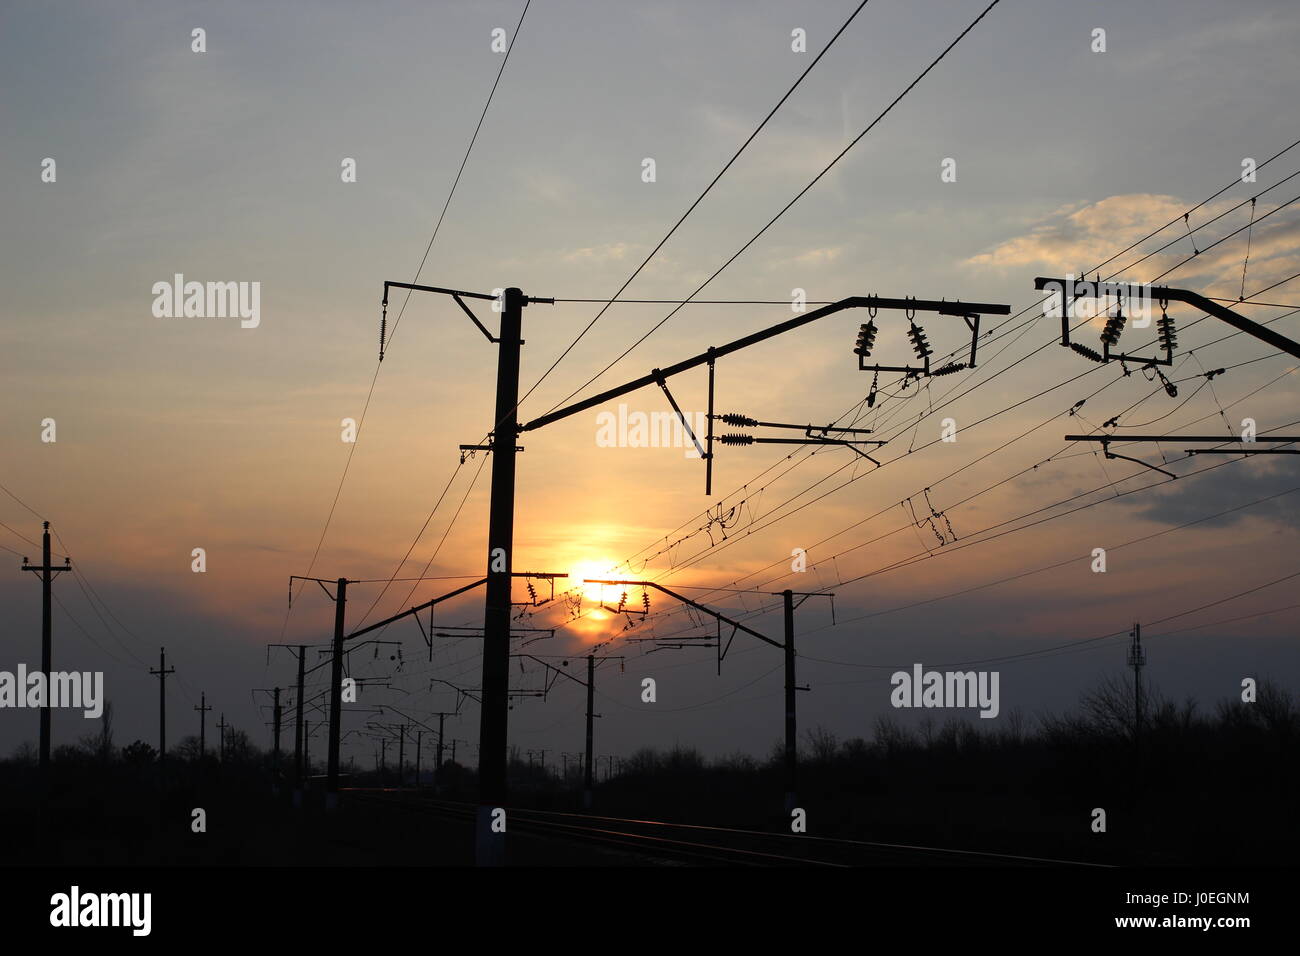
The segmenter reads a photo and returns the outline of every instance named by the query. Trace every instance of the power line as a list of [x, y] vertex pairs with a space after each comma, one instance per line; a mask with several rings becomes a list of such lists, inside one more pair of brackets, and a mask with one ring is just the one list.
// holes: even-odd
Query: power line
[[[1103, 266], [1113, 261], [1159, 233], [1180, 221], [1184, 220], [1192, 212], [1211, 201], [1218, 196], [1240, 182], [1240, 178], [1234, 178], [1233, 181], [1216, 192], [1206, 199], [1189, 208], [1182, 216], [1176, 217], [1163, 226], [1128, 246], [1124, 249], [1105, 260], [1093, 268], [1098, 270]], [[748, 490], [750, 484], [758, 480], [779, 466], [782, 462], [790, 460], [794, 455], [790, 455], [778, 460], [764, 469], [735, 491], [724, 497], [721, 501], [724, 502], [734, 496]], [[992, 336], [989, 341], [996, 341], [1001, 338], [1010, 333], [995, 334], [1013, 321], [1029, 312], [1036, 304], [1027, 307], [1020, 312], [1012, 316], [992, 329], [982, 337]], [[1260, 164], [1259, 169], [1267, 165], [1300, 144], [1300, 140], [1298, 140], [1276, 153]], [[810, 451], [788, 468], [782, 475], [777, 477], [782, 477], [804, 462], [811, 460], [813, 456], [817, 454], [816, 450]], [[945, 407], [947, 404], [951, 404], [948, 397], [961, 388], [961, 385], [956, 385], [940, 399], [940, 408]], [[969, 388], [956, 398], [951, 400], [953, 402], [958, 401], [971, 393], [981, 385], [987, 383], [988, 379], [976, 383], [976, 385]], [[620, 567], [626, 565], [630, 566], [630, 562], [639, 554], [647, 550], [654, 545], [650, 545], [633, 554], [615, 567]], [[1037, 317], [1034, 317], [1016, 327], [1021, 331], [1017, 338], [1023, 335], [1030, 325], [1034, 323]], [[680, 533], [687, 525], [689, 521], [679, 526], [674, 532], [670, 532], [670, 534], [663, 539], [666, 541], [674, 534]], [[1194, 228], [1189, 227], [1189, 232], [1193, 233], [1211, 224], [1214, 220], [1210, 220], [1209, 222], [1203, 223]], [[1036, 354], [1046, 348], [1050, 341], [1029, 354], [1031, 355]], [[1014, 344], [1014, 342], [1004, 346], [1001, 351], [995, 354], [994, 359], [1006, 351], [1010, 344]], [[699, 518], [708, 518], [709, 512], [707, 511], [697, 515], [695, 521]], [[928, 413], [917, 420], [917, 424], [926, 417], [934, 412], [933, 406]], [[853, 424], [857, 424], [861, 419], [861, 414], [853, 419]], [[668, 549], [661, 549], [658, 553], [662, 554], [664, 551], [676, 546], [676, 544], [672, 544]], [[1191, 324], [1194, 325], [1204, 319], [1199, 319]], [[856, 403], [860, 410], [862, 402]], [[1252, 298], [1260, 293], [1255, 293], [1248, 298]], [[739, 504], [743, 504], [745, 500], [743, 498]], [[989, 367], [986, 361], [984, 368]], [[918, 390], [914, 395], [920, 394]], [[1014, 328], [1011, 332], [1017, 331]], [[954, 353], [950, 352], [949, 357]], [[696, 530], [703, 530], [703, 527]], [[1094, 270], [1085, 270], [1089, 272]], [[1113, 273], [1112, 276], [1114, 275], [1119, 273]], [[1232, 336], [1224, 336], [1227, 338]], [[1221, 339], [1215, 341], [1223, 341]], [[1215, 217], [1216, 219], [1221, 217]]]
[[[703, 282], [687, 299], [692, 299], [737, 259], [809, 191], [917, 85], [1001, 0], [993, 1], [860, 133], [747, 242]], [[673, 317], [681, 309], [680, 304], [598, 373], [551, 408], [548, 414], [568, 402], [577, 394], [596, 381]]]
[[[418, 281], [443, 222], [504, 71], [531, 1], [525, 0], [524, 7], [478, 121], [473, 134], [416, 272], [413, 283]], [[358, 423], [356, 433], [349, 449], [343, 470], [324, 525], [306, 572], [309, 577], [313, 571], [336, 510], [359, 440], [382, 366], [382, 353], [373, 375]], [[408, 289], [406, 297], [393, 324], [392, 334], [389, 338], [389, 345], [413, 291]], [[280, 640], [284, 637], [292, 607], [291, 602], [285, 615], [280, 634]], [[303, 585], [299, 584], [299, 595]]]
[[[1079, 647], [1122, 636], [1127, 637], [1128, 633], [1127, 629], [1096, 636], [1069, 641], [1034, 650], [986, 658], [931, 665], [936, 668], [951, 668], [1014, 661], [1047, 654], [1064, 649]], [[1156, 620], [1143, 623], [1151, 626], [1204, 610], [1268, 588], [1300, 576], [1300, 570], [1261, 585], [1250, 588], [1209, 603]], [[894, 670], [911, 665], [887, 665], [819, 658], [811, 655], [800, 655], [808, 660], [840, 666], [868, 669]], [[1274, 613], [1282, 608], [1263, 613]]]
[[517, 403], [516, 407], [526, 400], [583, 338], [639, 274], [703, 200], [794, 92], [865, 6], [868, 0], [862, 0], [814, 59], [797, 78], [794, 83], [772, 108], [700, 194], [622, 285], [611, 299], [605, 301], [601, 309]]

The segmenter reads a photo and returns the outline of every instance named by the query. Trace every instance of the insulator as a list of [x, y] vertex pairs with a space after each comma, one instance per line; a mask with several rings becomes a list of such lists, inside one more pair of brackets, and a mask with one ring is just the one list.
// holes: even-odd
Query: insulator
[[870, 357], [878, 330], [873, 321], [861, 325], [854, 352], [863, 357]]
[[750, 445], [754, 443], [753, 436], [738, 434], [726, 434], [718, 437], [718, 441], [725, 445], [739, 446]]
[[1122, 313], [1120, 313], [1108, 319], [1100, 337], [1102, 342], [1106, 343], [1109, 347], [1117, 344], [1124, 329], [1126, 318]]
[[967, 363], [962, 362], [950, 363], [932, 371], [931, 376], [941, 376], [955, 373], [968, 367]]
[[912, 343], [918, 357], [924, 359], [933, 354], [931, 350], [924, 330], [919, 326], [912, 324], [907, 334]]
[[1173, 319], [1163, 314], [1156, 324], [1160, 346], [1171, 353], [1177, 345], [1177, 333]]
[[741, 427], [754, 427], [758, 425], [758, 421], [738, 413], [728, 413], [721, 416], [721, 420], [726, 424]]
[[380, 340], [380, 361], [382, 361], [384, 355], [386, 338], [386, 308], [385, 308], [381, 317]]
[[1078, 353], [1096, 362], [1105, 363], [1101, 354], [1090, 348], [1079, 343], [1071, 342], [1070, 347]]

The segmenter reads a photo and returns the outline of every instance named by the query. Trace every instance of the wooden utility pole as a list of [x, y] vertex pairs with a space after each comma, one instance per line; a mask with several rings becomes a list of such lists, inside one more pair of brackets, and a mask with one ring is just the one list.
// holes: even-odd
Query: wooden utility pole
[[405, 734], [406, 724], [398, 725], [399, 747], [398, 778], [398, 788], [402, 788], [404, 781], [404, 754]]
[[280, 701], [280, 688], [276, 686], [273, 690], [273, 752], [272, 757], [273, 769], [278, 773], [280, 761], [281, 722], [282, 716]]
[[206, 712], [210, 711], [212, 708], [206, 705], [205, 691], [201, 695], [201, 704], [194, 707], [196, 711], [200, 712], [200, 747], [199, 756], [201, 761], [206, 755], [205, 731], [206, 725]]
[[224, 721], [224, 713], [221, 713], [218, 724], [219, 734], [219, 756], [222, 763], [224, 764], [226, 753], [226, 731], [229, 725]]
[[42, 550], [42, 563], [39, 567], [30, 564], [25, 556], [20, 570], [36, 572], [40, 577], [42, 586], [42, 624], [41, 669], [46, 681], [46, 693], [41, 707], [39, 739], [39, 764], [43, 782], [48, 782], [51, 742], [50, 676], [52, 668], [52, 584], [54, 575], [70, 569], [70, 558], [65, 558], [65, 565], [56, 567], [51, 564], [51, 547], [49, 522], [45, 521], [43, 525]]
[[158, 670], [150, 669], [150, 674], [159, 677], [160, 683], [159, 710], [159, 762], [165, 761], [166, 718], [165, 697], [165, 680], [168, 675], [175, 672], [175, 668], [167, 668], [165, 662], [165, 647], [160, 649], [160, 666]]

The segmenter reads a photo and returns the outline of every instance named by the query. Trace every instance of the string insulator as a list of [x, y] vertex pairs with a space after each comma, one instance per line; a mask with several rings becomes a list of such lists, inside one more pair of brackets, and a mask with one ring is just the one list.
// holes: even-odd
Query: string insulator
[[864, 357], [869, 357], [873, 348], [878, 329], [873, 321], [861, 325], [854, 349], [855, 354]]
[[726, 434], [717, 437], [719, 442], [725, 445], [738, 446], [744, 446], [751, 445], [755, 442], [753, 436], [738, 434]]
[[383, 361], [385, 351], [386, 335], [386, 313], [387, 309], [385, 304], [381, 317], [380, 338], [379, 361]]
[[726, 424], [739, 427], [754, 427], [758, 425], [758, 421], [738, 413], [728, 413], [721, 416], [721, 420]]
[[950, 363], [932, 371], [931, 376], [940, 376], [952, 374], [962, 370], [968, 368], [968, 364], [964, 362]]
[[910, 327], [907, 334], [912, 343], [918, 358], [924, 359], [933, 354], [932, 350], [930, 349], [927, 337], [923, 329], [913, 323]]
[[1072, 341], [1069, 346], [1076, 352], [1093, 361], [1100, 363], [1105, 363], [1102, 355], [1096, 351], [1084, 345]]
[[1108, 345], [1113, 347], [1117, 344], [1124, 329], [1126, 321], [1126, 317], [1122, 313], [1118, 313], [1114, 316], [1109, 318], [1106, 323], [1100, 337], [1101, 341]]
[[1168, 352], [1172, 352], [1177, 344], [1177, 333], [1173, 319], [1164, 313], [1157, 322], [1157, 330], [1160, 346]]

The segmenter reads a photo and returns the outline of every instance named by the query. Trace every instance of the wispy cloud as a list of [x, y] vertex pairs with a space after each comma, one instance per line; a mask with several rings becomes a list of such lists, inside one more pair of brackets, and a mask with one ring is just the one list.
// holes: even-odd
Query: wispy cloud
[[[1204, 294], [1234, 297], [1241, 294], [1244, 263], [1249, 235], [1246, 294], [1300, 271], [1300, 226], [1288, 220], [1285, 213], [1239, 232], [1252, 223], [1250, 205], [1234, 210], [1242, 199], [1226, 200], [1201, 207], [1185, 223], [1177, 222], [1193, 203], [1170, 195], [1118, 194], [1095, 202], [1063, 206], [1023, 235], [1013, 237], [965, 261], [965, 266], [1006, 270], [1040, 266], [1055, 272], [1076, 272], [1112, 258], [1117, 251], [1157, 233], [1127, 256], [1110, 261], [1105, 271], [1131, 281], [1150, 281], [1191, 256], [1195, 258], [1180, 269], [1180, 280], [1194, 280]], [[1280, 204], [1259, 202], [1253, 213], [1256, 220], [1279, 208]], [[1190, 230], [1216, 219], [1205, 229], [1188, 236]], [[1147, 256], [1168, 243], [1169, 249]]]

